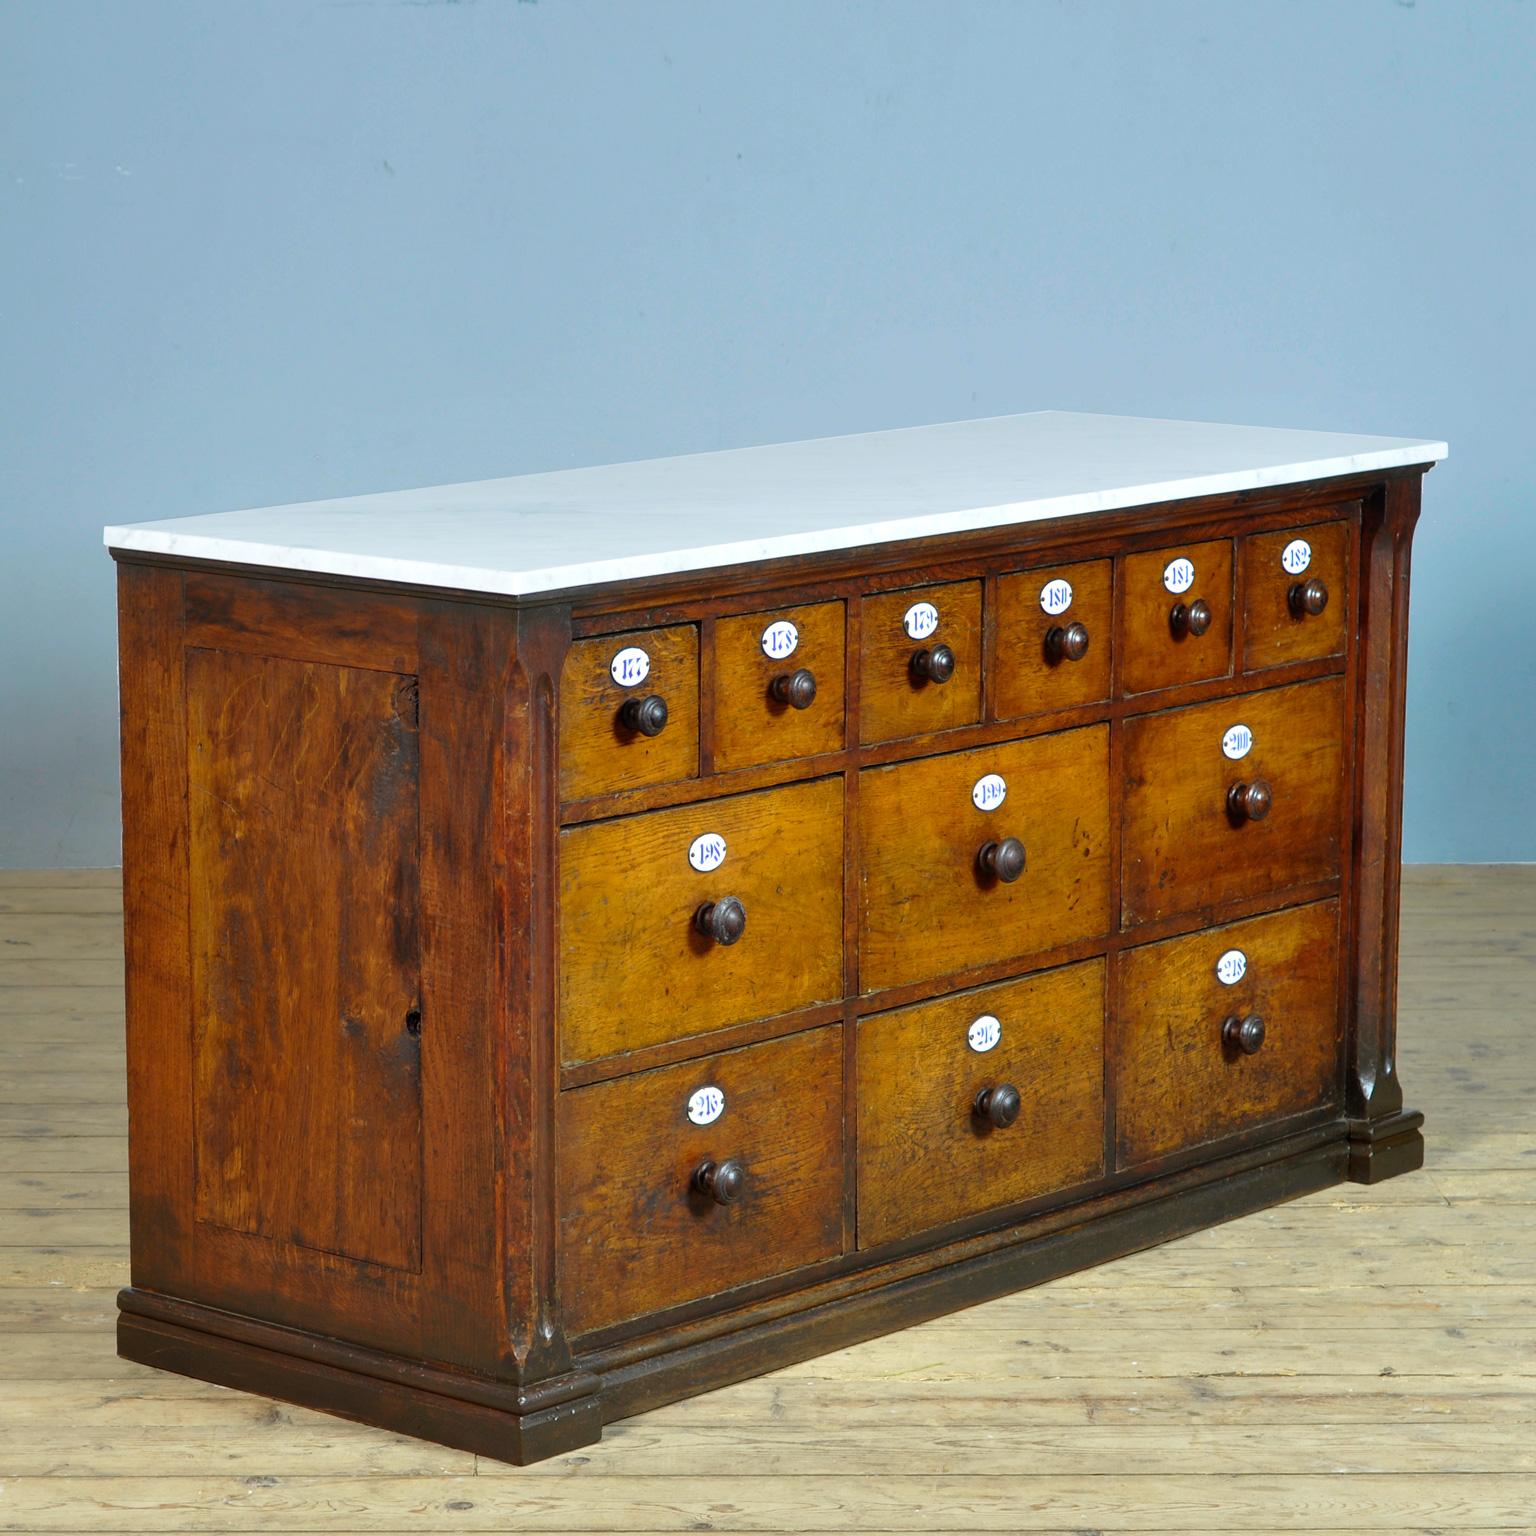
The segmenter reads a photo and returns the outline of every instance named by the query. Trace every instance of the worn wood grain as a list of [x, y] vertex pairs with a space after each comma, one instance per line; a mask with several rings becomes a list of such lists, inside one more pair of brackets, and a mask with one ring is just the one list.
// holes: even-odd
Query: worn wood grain
[[[560, 794], [562, 799], [595, 796], [618, 790], [695, 777], [699, 771], [699, 646], [697, 626], [684, 625], [581, 640], [570, 645], [562, 670], [559, 699]], [[627, 729], [618, 716], [626, 699], [652, 695], [665, 699], [668, 719], [660, 734], [650, 737]], [[619, 651], [631, 648], [643, 649], [649, 659], [649, 673], [639, 685], [622, 686], [611, 676], [610, 663]]]
[[[1344, 654], [1353, 610], [1352, 554], [1353, 524], [1339, 520], [1247, 536], [1241, 544], [1245, 591], [1243, 667], [1251, 672], [1298, 660]], [[1299, 613], [1289, 600], [1294, 584], [1311, 579], [1322, 580], [1327, 590], [1327, 606], [1321, 614]], [[1281, 562], [1282, 552], [1298, 538], [1311, 546], [1311, 560], [1300, 576], [1287, 572]]]
[[[981, 718], [982, 682], [982, 637], [981, 582], [974, 581], [917, 587], [863, 598], [861, 605], [860, 651], [861, 679], [859, 740], [868, 743], [906, 738], [976, 722]], [[955, 654], [954, 674], [942, 684], [916, 677], [910, 665], [915, 652], [944, 644]], [[938, 612], [938, 629], [925, 639], [911, 639], [904, 626], [904, 615], [918, 603], [930, 603]]]
[[[714, 623], [714, 709], [712, 739], [714, 771], [724, 772], [841, 750], [845, 744], [845, 685], [846, 631], [844, 603], [832, 602], [805, 606], [793, 606], [719, 619]], [[809, 670], [815, 681], [815, 700], [801, 710], [773, 695], [774, 682], [801, 669]], [[796, 647], [788, 657], [771, 657], [764, 651], [763, 638], [768, 625], [788, 621], [799, 632]]]
[[[1003, 985], [988, 987], [860, 1020], [857, 1031], [859, 1200], [858, 1225], [860, 1246], [870, 1246], [1095, 1177], [1103, 1167], [1104, 961], [1094, 960]], [[1017, 1088], [1026, 1106], [1016, 1122], [997, 1128], [975, 1113], [977, 1094], [1002, 1083]], [[981, 1015], [997, 1019], [1002, 1038], [982, 1053], [971, 1048], [967, 1028]]]
[[[993, 657], [995, 680], [995, 718], [1008, 719], [1094, 703], [1109, 697], [1113, 643], [1112, 561], [1099, 560], [1043, 567], [1001, 576], [997, 582], [996, 636]], [[1079, 622], [1088, 632], [1088, 653], [1076, 661], [1051, 654], [1046, 639], [1053, 628]], [[1042, 593], [1048, 583], [1069, 582], [1072, 593], [1070, 607], [1050, 615], [1042, 608]]]
[[[1233, 621], [1233, 559], [1230, 539], [1172, 545], [1123, 557], [1117, 577], [1120, 609], [1118, 641], [1122, 689], [1130, 695], [1226, 675], [1232, 667]], [[1193, 604], [1197, 599], [1205, 602], [1211, 611], [1211, 625], [1203, 635], [1175, 634], [1169, 619], [1175, 603]], [[1174, 560], [1187, 560], [1194, 566], [1194, 583], [1182, 593], [1173, 593], [1165, 583], [1165, 571]]]
[[[837, 999], [842, 995], [843, 795], [841, 779], [830, 778], [691, 807], [584, 825], [561, 833], [559, 970], [561, 1059], [578, 1062]], [[743, 903], [747, 926], [738, 941], [723, 946], [700, 933], [693, 922], [700, 906], [730, 897]], [[693, 840], [710, 833], [724, 840], [725, 860], [705, 874], [693, 869], [688, 855]]]

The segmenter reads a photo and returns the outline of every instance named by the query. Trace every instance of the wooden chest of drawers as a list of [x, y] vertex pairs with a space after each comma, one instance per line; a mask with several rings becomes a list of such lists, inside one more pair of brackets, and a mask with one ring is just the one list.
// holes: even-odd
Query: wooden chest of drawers
[[1368, 1182], [1419, 1167], [1421, 1116], [1404, 1109], [1393, 1058], [1408, 555], [1423, 474], [1443, 444], [1049, 414], [108, 530], [120, 577], [133, 1283], [120, 1299], [123, 1355], [521, 1462], [594, 1441], [608, 1420], [1085, 1266], [1346, 1178]]

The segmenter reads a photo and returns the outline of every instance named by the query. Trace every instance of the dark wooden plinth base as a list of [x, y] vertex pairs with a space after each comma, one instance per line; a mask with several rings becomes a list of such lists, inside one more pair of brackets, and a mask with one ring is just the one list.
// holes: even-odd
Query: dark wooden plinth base
[[1075, 1272], [1343, 1181], [1375, 1182], [1422, 1165], [1421, 1115], [1410, 1112], [1364, 1127], [1356, 1123], [1298, 1139], [1297, 1149], [1255, 1164], [1253, 1154], [1210, 1165], [1202, 1182], [1146, 1185], [1132, 1202], [1035, 1236], [1030, 1221], [1020, 1224], [1017, 1239], [934, 1269], [825, 1299], [733, 1327], [726, 1318], [717, 1333], [669, 1340], [664, 1332], [619, 1360], [595, 1355], [567, 1376], [526, 1388], [455, 1373], [152, 1293], [126, 1289], [120, 1296], [118, 1351], [126, 1359], [366, 1422], [519, 1465], [554, 1456], [599, 1440], [602, 1424]]
[[1353, 1182], [1371, 1184], [1422, 1168], [1424, 1160], [1424, 1142], [1421, 1132], [1424, 1116], [1418, 1111], [1402, 1111], [1377, 1120], [1350, 1122], [1348, 1179]]

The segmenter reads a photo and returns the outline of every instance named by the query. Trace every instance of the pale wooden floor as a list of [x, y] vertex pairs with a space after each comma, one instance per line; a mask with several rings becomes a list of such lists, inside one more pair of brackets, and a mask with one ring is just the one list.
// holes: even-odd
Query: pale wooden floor
[[119, 1362], [112, 1351], [113, 1290], [127, 1279], [119, 896], [113, 873], [0, 874], [0, 1530], [52, 1532], [445, 1531], [1536, 1531], [1536, 867], [1410, 870], [1405, 900], [1401, 1059], [1410, 1101], [1429, 1115], [1428, 1170], [1371, 1190], [1348, 1185], [1118, 1263], [610, 1428], [601, 1447], [522, 1471]]

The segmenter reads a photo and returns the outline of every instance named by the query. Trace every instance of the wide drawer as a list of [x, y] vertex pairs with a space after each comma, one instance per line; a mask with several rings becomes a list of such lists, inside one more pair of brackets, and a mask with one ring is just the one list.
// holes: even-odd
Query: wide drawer
[[1122, 689], [1130, 695], [1228, 675], [1231, 669], [1233, 560], [1230, 539], [1170, 546], [1125, 557], [1120, 580]]
[[844, 745], [844, 689], [846, 634], [844, 604], [829, 602], [719, 619], [714, 629], [714, 768], [720, 772], [840, 750]]
[[862, 771], [859, 793], [860, 893], [860, 987], [866, 992], [1026, 956], [1104, 932], [1109, 924], [1109, 852], [1108, 727], [1102, 725]]
[[861, 668], [860, 740], [865, 743], [907, 738], [975, 723], [982, 717], [981, 582], [967, 581], [934, 585], [865, 597], [861, 605]]
[[1104, 961], [1096, 960], [866, 1018], [857, 1026], [858, 1244], [867, 1247], [1093, 1179], [1103, 1172], [1104, 1132], [1103, 1063]]
[[1341, 812], [1345, 769], [1343, 680], [1337, 677], [1131, 719], [1124, 726], [1124, 771], [1122, 915], [1126, 925], [1334, 877], [1340, 873], [1342, 841]]
[[568, 1331], [580, 1333], [791, 1270], [838, 1254], [842, 1246], [842, 1032], [832, 1027], [565, 1092], [557, 1105], [559, 1243], [562, 1308]]
[[1245, 603], [1244, 666], [1256, 671], [1285, 663], [1344, 654], [1352, 595], [1349, 585], [1351, 524], [1341, 521], [1332, 521], [1270, 533], [1250, 535], [1243, 540]]
[[572, 1064], [836, 999], [842, 996], [843, 898], [843, 785], [838, 777], [570, 828], [561, 834], [559, 977], [561, 1055]]
[[560, 697], [560, 790], [562, 799], [576, 799], [695, 777], [699, 766], [698, 630], [692, 624], [583, 639], [571, 645], [562, 669]]
[[1116, 1145], [1119, 1167], [1132, 1166], [1227, 1135], [1335, 1103], [1339, 1092], [1338, 902], [1330, 900], [1127, 951], [1121, 957], [1119, 1016], [1115, 1034], [1116, 1078]]

